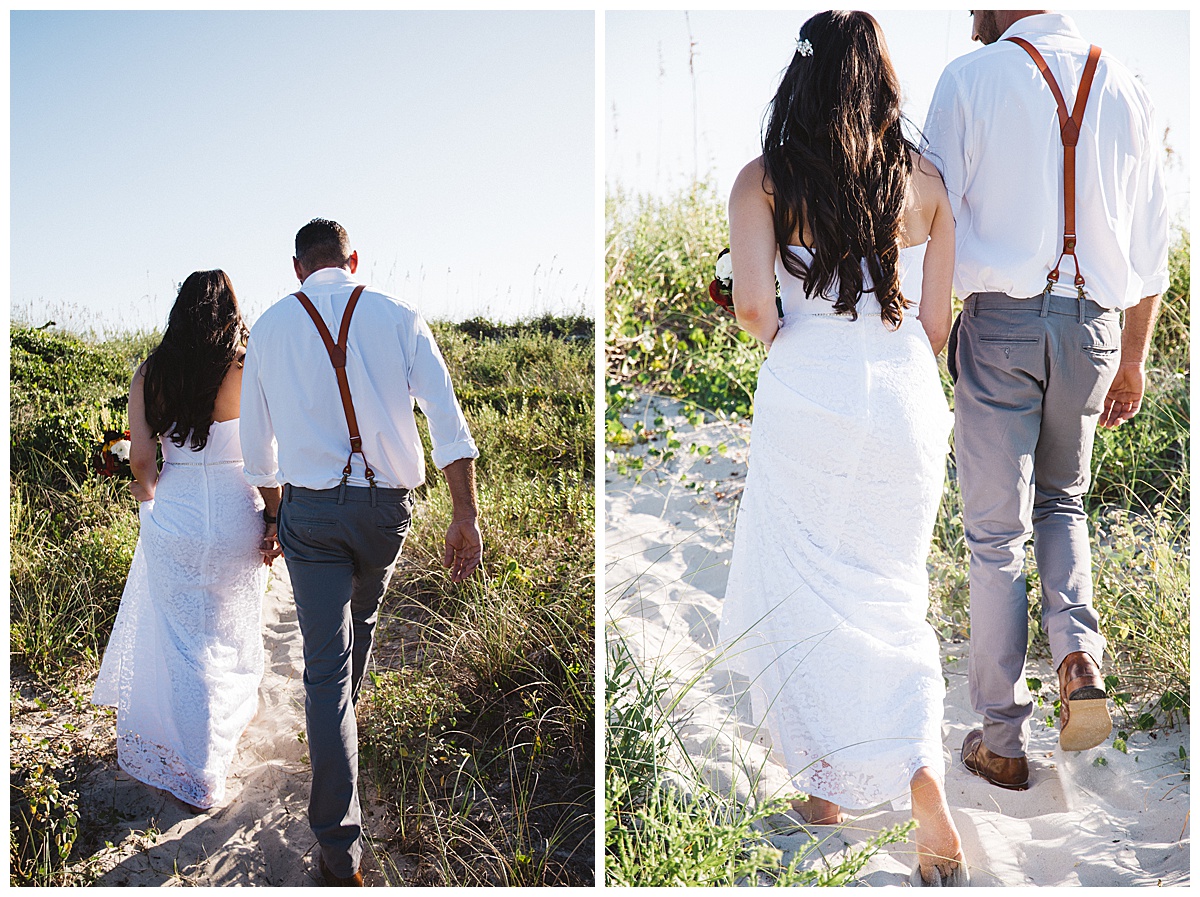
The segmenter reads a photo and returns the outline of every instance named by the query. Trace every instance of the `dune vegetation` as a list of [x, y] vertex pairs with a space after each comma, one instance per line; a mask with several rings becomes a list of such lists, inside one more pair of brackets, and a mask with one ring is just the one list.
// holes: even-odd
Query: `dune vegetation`
[[[413, 528], [381, 614], [375, 663], [359, 703], [361, 765], [388, 819], [388, 841], [368, 844], [390, 884], [485, 885], [591, 884], [594, 876], [594, 324], [588, 317], [546, 317], [508, 324], [490, 322], [432, 323], [482, 455], [476, 465], [486, 553], [480, 573], [454, 587], [441, 566], [441, 539], [451, 511], [448, 492], [426, 449], [427, 481], [420, 493]], [[111, 760], [112, 745], [78, 744], [70, 738], [49, 738], [16, 710], [113, 715], [86, 703], [115, 615], [137, 537], [137, 512], [126, 473], [103, 477], [92, 464], [105, 432], [126, 430], [127, 391], [133, 368], [158, 342], [154, 332], [100, 337], [14, 324], [10, 329], [11, 780], [10, 883], [88, 885], [89, 854], [102, 848], [109, 820], [103, 807], [87, 806], [73, 789], [90, 764]], [[389, 648], [402, 623], [407, 631], [405, 651]], [[406, 881], [391, 858], [405, 856]]]

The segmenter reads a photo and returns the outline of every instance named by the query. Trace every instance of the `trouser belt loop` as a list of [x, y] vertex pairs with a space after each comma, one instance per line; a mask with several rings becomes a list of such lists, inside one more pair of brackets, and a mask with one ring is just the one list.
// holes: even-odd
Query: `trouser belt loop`
[[1119, 309], [1119, 326], [1120, 330], [1124, 330], [1126, 316], [1126, 312], [1124, 308]]
[[284, 497], [286, 501], [290, 502], [292, 499], [292, 483], [288, 483], [284, 485]]
[[370, 506], [373, 508], [377, 506], [377, 489], [374, 480], [372, 479], [369, 484], [369, 490]]
[[1048, 284], [1043, 293], [1043, 299], [1039, 316], [1043, 318], [1049, 317], [1048, 316], [1051, 300], [1051, 289]]
[[1082, 294], [1078, 298], [1078, 324], [1085, 324], [1085, 304], [1086, 300]]
[[978, 313], [978, 299], [977, 294], [972, 294], [967, 297], [967, 303], [969, 307], [969, 312], [971, 317], [977, 317]]
[[346, 494], [346, 479], [344, 476], [338, 487], [337, 500], [337, 505], [344, 505]]

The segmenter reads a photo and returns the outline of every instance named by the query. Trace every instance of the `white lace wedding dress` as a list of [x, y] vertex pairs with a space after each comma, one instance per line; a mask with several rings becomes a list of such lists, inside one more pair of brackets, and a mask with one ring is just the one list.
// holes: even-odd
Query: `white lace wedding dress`
[[164, 464], [153, 501], [140, 504], [141, 529], [128, 579], [94, 692], [94, 703], [117, 706], [118, 764], [136, 779], [168, 791], [193, 806], [208, 808], [223, 800], [227, 772], [240, 736], [255, 714], [264, 661], [261, 610], [267, 575], [258, 550], [263, 530], [261, 497], [244, 479], [237, 419], [213, 423], [206, 447], [198, 453], [163, 438]]
[[[804, 286], [776, 261], [785, 320], [758, 375], [748, 475], [736, 526], [734, 552], [720, 628], [725, 664], [749, 678], [756, 722], [764, 723], [775, 751], [800, 790], [850, 809], [865, 809], [906, 795], [913, 772], [925, 765], [944, 775], [941, 735], [944, 689], [937, 638], [925, 621], [928, 604], [926, 563], [935, 515], [942, 494], [951, 418], [930, 346], [912, 307], [897, 331], [887, 330], [869, 293], [859, 302], [859, 320], [834, 314], [829, 299], [805, 297]], [[904, 296], [917, 303], [924, 246], [902, 250], [900, 261]]]

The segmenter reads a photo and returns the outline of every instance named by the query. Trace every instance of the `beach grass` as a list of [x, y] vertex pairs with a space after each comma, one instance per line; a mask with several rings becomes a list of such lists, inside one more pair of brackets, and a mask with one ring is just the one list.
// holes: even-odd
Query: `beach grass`
[[787, 886], [844, 886], [886, 845], [903, 841], [912, 824], [899, 825], [871, 835], [865, 843], [833, 859], [825, 855], [826, 843], [811, 833], [789, 856], [771, 842], [771, 829], [788, 816], [791, 794], [741, 801], [735, 793], [714, 787], [679, 739], [677, 708], [707, 670], [680, 683], [662, 666], [640, 664], [617, 629], [610, 627], [605, 674], [605, 884], [616, 887]]
[[[382, 726], [375, 719], [398, 708], [399, 683], [369, 692], [360, 712], [367, 764], [401, 823], [404, 851], [419, 857], [418, 882], [441, 885], [588, 884], [593, 870], [594, 792], [594, 533], [593, 343], [589, 320], [578, 319], [554, 330], [549, 319], [519, 332], [480, 332], [475, 322], [436, 328], [438, 341], [460, 387], [459, 396], [479, 447], [479, 501], [484, 520], [485, 574], [449, 590], [441, 567], [442, 539], [452, 511], [444, 483], [430, 478], [419, 522], [405, 547], [406, 569], [397, 575], [393, 620], [421, 620], [420, 661], [411, 666], [412, 681], [453, 694], [433, 716], [426, 701]], [[399, 746], [377, 733], [407, 732], [417, 743]]]
[[[451, 511], [447, 487], [433, 464], [422, 419], [428, 477], [420, 492], [412, 531], [382, 611], [374, 665], [359, 703], [361, 765], [386, 815], [385, 834], [368, 845], [389, 884], [470, 884], [589, 884], [594, 874], [594, 557], [593, 322], [586, 317], [545, 317], [509, 324], [432, 322], [480, 451], [477, 472], [485, 550], [482, 568], [471, 580], [454, 587], [442, 567], [442, 540]], [[155, 333], [84, 335], [14, 324], [11, 328], [10, 602], [12, 687], [56, 694], [88, 692], [113, 623], [137, 536], [137, 512], [125, 476], [99, 477], [91, 463], [105, 430], [123, 430], [131, 371], [158, 341]], [[75, 758], [47, 740], [12, 752], [13, 827], [10, 836], [11, 884], [86, 884], [88, 863], [79, 853], [79, 832], [100, 826], [101, 807], [77, 806], [73, 783], [84, 774]], [[415, 859], [415, 873], [398, 871], [400, 855]]]

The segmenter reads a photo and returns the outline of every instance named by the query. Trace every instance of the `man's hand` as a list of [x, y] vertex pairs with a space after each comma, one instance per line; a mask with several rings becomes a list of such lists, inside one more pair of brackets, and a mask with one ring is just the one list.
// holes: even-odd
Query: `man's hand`
[[1107, 394], [1099, 420], [1099, 425], [1113, 429], [1133, 417], [1140, 408], [1145, 388], [1145, 360], [1149, 355], [1154, 324], [1160, 301], [1159, 294], [1144, 297], [1134, 306], [1126, 310], [1121, 337], [1121, 359], [1117, 374]]
[[444, 566], [449, 568], [452, 581], [458, 583], [469, 577], [480, 564], [482, 553], [482, 538], [476, 517], [452, 521], [447, 531], [445, 542]]
[[1145, 388], [1145, 379], [1144, 364], [1140, 362], [1121, 362], [1117, 373], [1104, 401], [1104, 407], [1100, 415], [1099, 424], [1104, 427], [1115, 428], [1131, 418], [1139, 411]]
[[458, 583], [469, 577], [480, 564], [482, 553], [482, 539], [478, 523], [478, 516], [473, 459], [463, 458], [449, 463], [443, 470], [450, 491], [452, 503], [452, 521], [447, 531], [445, 545], [444, 566], [450, 568], [452, 581]]

